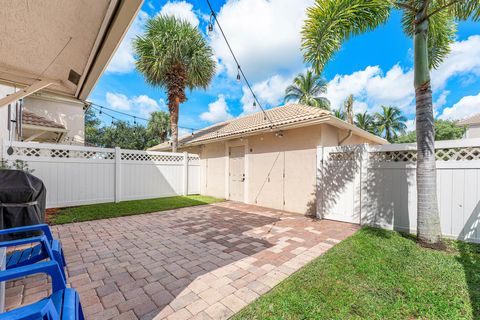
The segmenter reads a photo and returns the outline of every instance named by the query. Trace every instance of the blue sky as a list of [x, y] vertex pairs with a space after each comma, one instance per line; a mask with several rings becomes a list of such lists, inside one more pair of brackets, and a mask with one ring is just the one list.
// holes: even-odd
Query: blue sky
[[[201, 128], [216, 122], [258, 111], [253, 105], [253, 101], [244, 84], [236, 81], [236, 67], [216, 27], [211, 35], [206, 32], [209, 14], [205, 1], [151, 1], [147, 0], [99, 82], [89, 98], [93, 102], [141, 117], [148, 117], [149, 112], [156, 110], [166, 110], [164, 89], [149, 87], [134, 67], [134, 58], [130, 43], [135, 35], [141, 33], [145, 21], [159, 13], [178, 16], [198, 26], [213, 47], [217, 61], [217, 75], [208, 89], [188, 92], [188, 101], [180, 106], [180, 126], [191, 128]], [[313, 0], [231, 0], [227, 1], [211, 1], [219, 19], [246, 75], [263, 105], [268, 108], [283, 104], [283, 92], [295, 75], [309, 67], [304, 64], [300, 47], [300, 30], [305, 18], [305, 8], [312, 5]], [[412, 41], [402, 33], [400, 25], [401, 12], [394, 12], [387, 24], [370, 33], [349, 40], [325, 69], [324, 76], [329, 82], [327, 95], [336, 109], [350, 93], [355, 95], [354, 111], [359, 112], [367, 111], [375, 112], [382, 105], [394, 105], [401, 108], [409, 120], [409, 129], [414, 127], [414, 94], [412, 81]], [[437, 117], [447, 119], [459, 119], [480, 111], [480, 23], [464, 22], [459, 24], [457, 38], [451, 54], [440, 68], [432, 72], [432, 83]], [[111, 119], [103, 114], [104, 123], [110, 123]], [[119, 119], [127, 119], [117, 114]]]

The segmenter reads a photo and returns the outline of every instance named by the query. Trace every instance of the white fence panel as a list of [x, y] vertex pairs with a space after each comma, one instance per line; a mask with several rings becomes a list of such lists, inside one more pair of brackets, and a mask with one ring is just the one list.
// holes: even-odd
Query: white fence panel
[[[197, 155], [187, 154], [114, 149], [18, 142], [4, 142], [2, 158], [8, 162], [19, 160], [23, 161], [27, 164], [29, 169], [34, 170], [33, 174], [43, 180], [47, 189], [47, 207], [61, 207], [128, 200], [154, 198], [186, 194], [195, 194], [199, 192], [200, 185], [199, 168], [199, 159]], [[184, 177], [184, 172], [190, 172], [189, 177]], [[186, 156], [189, 162], [183, 161]]]
[[[364, 224], [416, 233], [417, 214], [416, 193], [416, 144], [411, 144], [402, 145], [368, 146], [357, 148], [356, 156], [364, 159], [358, 167], [351, 165], [342, 171], [354, 172], [361, 177], [360, 186], [352, 195], [352, 189], [347, 188], [340, 178], [335, 181], [325, 181], [328, 185], [325, 190], [333, 189], [329, 196], [334, 198], [334, 203], [350, 203], [353, 198], [360, 199], [360, 213], [355, 208], [339, 209], [335, 207], [334, 212], [322, 211], [322, 205], [319, 205], [317, 214], [322, 217], [345, 221], [355, 221], [360, 214], [360, 223]], [[476, 242], [480, 242], [480, 139], [471, 139], [467, 140], [441, 141], [436, 143], [437, 169], [437, 191], [442, 231], [444, 236]], [[351, 146], [338, 148], [336, 157], [344, 157], [351, 152]], [[348, 217], [339, 219], [334, 214], [339, 214]], [[322, 150], [323, 154], [328, 156], [328, 150]], [[328, 163], [328, 159], [323, 159], [324, 163]], [[326, 203], [323, 199], [319, 201]]]

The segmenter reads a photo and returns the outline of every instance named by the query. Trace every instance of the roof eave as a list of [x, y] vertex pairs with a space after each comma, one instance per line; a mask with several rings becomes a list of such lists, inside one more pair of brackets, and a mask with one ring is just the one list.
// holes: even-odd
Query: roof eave
[[98, 46], [97, 52], [91, 54], [94, 55], [89, 67], [85, 74], [83, 82], [79, 85], [76, 93], [76, 97], [81, 100], [85, 100], [88, 96], [105, 70], [114, 53], [120, 44], [139, 11], [144, 0], [128, 0], [126, 1], [120, 1], [108, 27], [105, 31], [103, 38]]

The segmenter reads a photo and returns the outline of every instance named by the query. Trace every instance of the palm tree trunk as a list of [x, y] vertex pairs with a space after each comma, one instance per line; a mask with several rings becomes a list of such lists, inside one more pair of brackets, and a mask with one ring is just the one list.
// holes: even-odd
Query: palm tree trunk
[[169, 110], [170, 112], [170, 122], [172, 138], [172, 152], [176, 153], [178, 149], [178, 129], [179, 107], [179, 98], [177, 97], [170, 102]]
[[414, 81], [416, 101], [417, 165], [416, 175], [417, 179], [417, 232], [419, 241], [432, 244], [440, 242], [441, 238], [441, 231], [437, 197], [436, 174], [435, 135], [432, 96], [428, 58], [428, 20], [425, 20], [415, 25], [414, 46]]

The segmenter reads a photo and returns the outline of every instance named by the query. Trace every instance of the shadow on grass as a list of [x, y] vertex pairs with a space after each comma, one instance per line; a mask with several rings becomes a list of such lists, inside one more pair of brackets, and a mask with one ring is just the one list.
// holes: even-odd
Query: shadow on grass
[[480, 245], [463, 242], [457, 242], [457, 246], [459, 254], [456, 260], [463, 265], [466, 280], [468, 287], [470, 299], [471, 304], [472, 308], [473, 319], [480, 319]]

